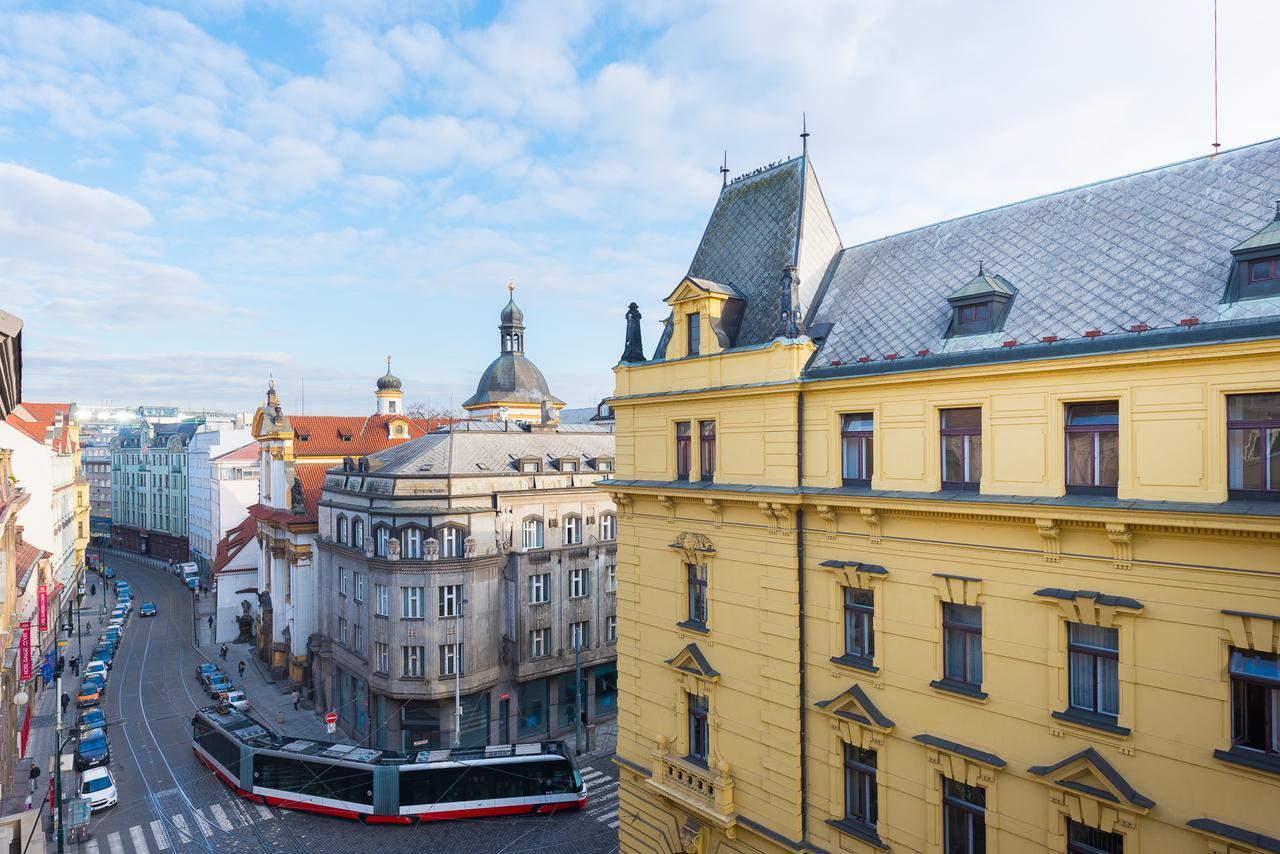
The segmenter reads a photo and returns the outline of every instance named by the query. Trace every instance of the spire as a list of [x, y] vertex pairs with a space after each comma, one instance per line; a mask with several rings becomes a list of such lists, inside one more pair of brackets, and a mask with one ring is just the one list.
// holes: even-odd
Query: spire
[[513, 281], [509, 281], [507, 287], [509, 294], [509, 301], [500, 314], [500, 324], [501, 350], [502, 354], [513, 353], [523, 353], [523, 335], [524, 331], [523, 312], [514, 302], [514, 294], [515, 286]]
[[641, 317], [637, 303], [633, 302], [629, 306], [626, 315], [627, 324], [624, 351], [621, 357], [621, 363], [636, 363], [645, 361], [642, 344], [640, 323]]
[[[729, 171], [727, 164], [727, 148], [724, 152], [724, 158], [723, 163], [719, 170], [722, 175], [722, 188], [727, 187]], [[1280, 207], [1280, 203], [1278, 203], [1278, 207]]]
[[402, 381], [391, 373], [391, 356], [387, 355], [387, 373], [377, 380], [377, 390], [382, 392], [389, 391], [400, 391], [402, 387]]
[[279, 407], [279, 400], [274, 379], [273, 377], [270, 377], [266, 400], [267, 406], [270, 408]]
[[807, 140], [810, 135], [807, 129], [807, 115], [802, 111], [802, 131], [801, 135], [802, 143], [802, 156], [807, 157]]

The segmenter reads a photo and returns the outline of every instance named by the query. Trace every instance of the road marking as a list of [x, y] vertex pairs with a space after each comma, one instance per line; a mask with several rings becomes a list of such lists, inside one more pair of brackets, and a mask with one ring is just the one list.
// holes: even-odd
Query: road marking
[[616, 814], [618, 809], [618, 803], [599, 806], [588, 811], [588, 815], [602, 822], [606, 818]]
[[91, 839], [83, 845], [82, 850], [83, 854], [99, 854], [99, 849], [97, 841], [95, 839]]
[[178, 832], [177, 839], [178, 843], [181, 844], [188, 840], [195, 840], [194, 836], [190, 831], [187, 821], [183, 815], [179, 814], [170, 817], [172, 823]]
[[599, 777], [606, 776], [601, 772], [594, 769], [586, 769], [581, 772], [583, 777], [589, 780], [593, 780]]
[[211, 804], [208, 808], [213, 816], [214, 820], [223, 831], [230, 831], [235, 827], [220, 804]]
[[168, 835], [163, 826], [159, 820], [153, 820], [150, 825], [158, 850], [163, 852], [167, 850], [171, 847]]
[[124, 854], [125, 851], [121, 835], [117, 832], [113, 832], [108, 835], [107, 841], [112, 854]]
[[206, 818], [199, 808], [194, 808], [193, 812], [200, 830], [206, 837], [212, 832], [213, 828], [212, 822]]
[[275, 817], [270, 810], [262, 804], [254, 803], [253, 805], [257, 812], [260, 819], [263, 820], [271, 820]]
[[139, 825], [134, 825], [129, 830], [137, 854], [149, 854], [149, 849], [143, 828]]
[[616, 829], [619, 825], [620, 821], [616, 819], [610, 823], [606, 826]]

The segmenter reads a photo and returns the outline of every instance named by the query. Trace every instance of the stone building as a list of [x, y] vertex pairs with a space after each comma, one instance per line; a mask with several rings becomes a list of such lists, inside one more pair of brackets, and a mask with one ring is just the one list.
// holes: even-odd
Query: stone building
[[111, 451], [109, 441], [84, 444], [83, 448], [82, 465], [85, 477], [88, 482], [90, 508], [89, 515], [90, 537], [100, 542], [108, 542], [110, 538], [112, 519], [112, 504]]
[[187, 561], [190, 553], [188, 534], [188, 486], [187, 449], [201, 422], [194, 420], [156, 424], [148, 420], [144, 410], [139, 408], [139, 426], [122, 429], [111, 441], [112, 465], [112, 544], [119, 548], [164, 560]]
[[219, 542], [226, 531], [239, 525], [247, 515], [247, 508], [257, 501], [257, 444], [248, 428], [230, 419], [209, 419], [193, 436], [187, 450], [188, 494], [187, 522], [191, 561], [196, 563], [201, 571], [202, 583], [210, 581], [209, 573]]
[[686, 276], [673, 278], [666, 331], [650, 359], [631, 346], [616, 373], [618, 478], [607, 485], [619, 503], [620, 846], [623, 851], [1086, 852], [1280, 852], [1280, 447], [1280, 142], [1274, 140], [1037, 198], [845, 248], [834, 228], [808, 154], [725, 184]]

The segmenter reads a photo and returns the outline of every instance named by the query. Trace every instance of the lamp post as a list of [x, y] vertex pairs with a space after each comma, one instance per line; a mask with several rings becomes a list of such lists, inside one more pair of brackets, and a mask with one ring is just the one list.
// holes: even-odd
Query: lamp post
[[461, 733], [463, 712], [460, 699], [460, 678], [462, 667], [462, 654], [461, 631], [467, 599], [463, 598], [458, 605], [458, 615], [453, 627], [455, 686], [455, 718], [454, 747], [461, 747]]

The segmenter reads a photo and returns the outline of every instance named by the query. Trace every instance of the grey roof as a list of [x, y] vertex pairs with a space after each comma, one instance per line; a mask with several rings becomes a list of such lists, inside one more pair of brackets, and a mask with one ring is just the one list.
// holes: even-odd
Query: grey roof
[[[1051, 765], [1041, 766], [1034, 766], [1028, 769], [1030, 773], [1043, 777], [1051, 777], [1059, 770], [1083, 758], [1109, 782], [1114, 786], [1129, 803], [1148, 810], [1155, 806], [1155, 802], [1140, 793], [1130, 785], [1126, 779], [1094, 748], [1089, 747]], [[1097, 794], [1101, 794], [1112, 800], [1111, 795], [1095, 788], [1082, 785], [1069, 780], [1054, 780], [1057, 784], [1072, 788], [1087, 790]]]
[[1276, 212], [1274, 220], [1252, 235], [1234, 247], [1232, 251], [1242, 251], [1265, 248], [1275, 246], [1280, 246], [1280, 201], [1276, 202]]
[[475, 393], [461, 405], [465, 407], [487, 403], [510, 402], [539, 404], [544, 400], [549, 400], [553, 403], [563, 403], [550, 393], [546, 380], [536, 365], [521, 353], [509, 352], [502, 354], [491, 363], [480, 378]]
[[596, 407], [582, 407], [580, 408], [567, 408], [560, 410], [559, 415], [561, 425], [578, 424], [586, 424], [591, 422], [597, 411]]
[[533, 457], [542, 461], [544, 473], [557, 472], [553, 461], [568, 458], [578, 459], [580, 473], [594, 473], [592, 460], [615, 455], [615, 437], [608, 427], [589, 429], [592, 425], [573, 425], [570, 431], [538, 432], [528, 431], [515, 424], [505, 430], [501, 422], [490, 422], [491, 429], [480, 423], [468, 423], [445, 429], [377, 453], [370, 456], [372, 473], [380, 475], [439, 476], [450, 474], [519, 474], [519, 459]]
[[949, 295], [948, 299], [959, 299], [987, 294], [1001, 294], [1012, 296], [1016, 293], [1016, 289], [1006, 280], [1001, 276], [995, 276], [988, 274], [980, 274], [956, 291]]
[[687, 279], [705, 290], [709, 292], [721, 294], [740, 299], [743, 297], [742, 293], [734, 286], [688, 275]]
[[950, 308], [945, 298], [970, 279], [979, 261], [1017, 286], [1017, 294], [999, 336], [958, 338], [966, 349], [999, 348], [1005, 338], [1024, 343], [1050, 336], [1079, 339], [1087, 329], [1119, 334], [1140, 323], [1152, 328], [1175, 327], [1185, 318], [1213, 321], [1248, 314], [1280, 314], [1276, 301], [1256, 300], [1234, 307], [1219, 306], [1227, 282], [1232, 248], [1260, 230], [1273, 216], [1273, 199], [1280, 195], [1280, 140], [1272, 140], [958, 218], [844, 249], [815, 314], [817, 319], [833, 324], [812, 364], [816, 366], [898, 354], [944, 350]]

